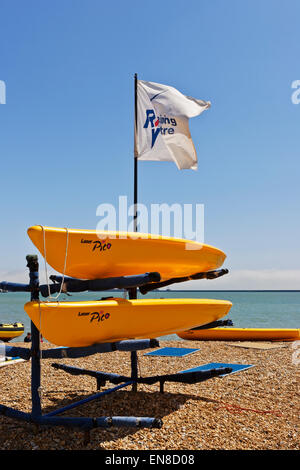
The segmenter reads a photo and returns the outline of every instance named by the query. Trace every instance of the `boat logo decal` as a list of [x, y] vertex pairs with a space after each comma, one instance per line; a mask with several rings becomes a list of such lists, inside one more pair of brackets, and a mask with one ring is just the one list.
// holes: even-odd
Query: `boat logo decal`
[[94, 245], [92, 251], [98, 250], [99, 251], [105, 251], [110, 249], [111, 247], [111, 243], [106, 243], [105, 241], [101, 241], [98, 240], [93, 242]]
[[92, 321], [100, 322], [104, 321], [110, 318], [110, 313], [107, 312], [105, 313], [102, 311], [98, 312], [80, 312], [79, 311], [78, 316], [89, 316], [90, 318], [90, 323], [94, 322]]
[[92, 245], [92, 251], [100, 251], [100, 252], [109, 250], [110, 249], [112, 245], [111, 243], [106, 241], [107, 240], [101, 240], [103, 241], [98, 240], [94, 241], [90, 239], [86, 239], [82, 238], [80, 242], [81, 244], [85, 244]]

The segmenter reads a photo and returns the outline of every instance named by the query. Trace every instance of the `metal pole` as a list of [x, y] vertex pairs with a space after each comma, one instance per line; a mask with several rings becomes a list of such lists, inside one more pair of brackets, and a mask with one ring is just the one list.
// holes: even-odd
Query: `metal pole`
[[[134, 76], [134, 86], [135, 106], [134, 110], [135, 118], [135, 124], [134, 134], [135, 138], [134, 159], [134, 231], [137, 232], [137, 213], [138, 191], [138, 160], [136, 152], [136, 142], [138, 129], [137, 126], [137, 73]], [[133, 380], [137, 377], [138, 372], [137, 367], [137, 352], [132, 350], [131, 355], [131, 376]], [[137, 299], [137, 288], [133, 288], [129, 290], [129, 299]], [[135, 382], [132, 386], [132, 391], [137, 391], [137, 383]]]
[[[39, 331], [31, 320], [31, 336], [32, 340], [31, 347], [31, 385], [32, 407], [32, 417], [35, 419], [40, 417], [42, 413], [41, 410], [41, 405], [39, 392], [40, 386], [41, 371], [40, 364], [40, 335]], [[31, 301], [39, 301], [39, 268], [38, 259], [37, 255], [29, 255], [26, 257], [27, 263], [27, 267], [29, 268], [29, 272], [31, 296]]]
[[138, 191], [138, 158], [136, 146], [136, 142], [138, 129], [137, 122], [137, 82], [138, 84], [137, 74], [135, 74], [134, 79], [134, 86], [135, 106], [134, 110], [135, 118], [135, 133], [134, 131], [135, 138], [134, 159], [134, 230], [136, 233], [137, 229], [137, 213]]
[[80, 400], [76, 402], [59, 409], [55, 410], [44, 415], [45, 418], [55, 416], [62, 413], [66, 411], [68, 411], [81, 405], [88, 403], [105, 395], [109, 394], [118, 390], [122, 388], [126, 387], [132, 383], [131, 381], [126, 382], [126, 383], [118, 385], [115, 387], [93, 395], [84, 399]]
[[132, 391], [136, 392], [137, 391], [137, 387], [138, 369], [138, 360], [137, 351], [132, 351], [131, 354], [131, 378], [133, 381], [132, 387]]

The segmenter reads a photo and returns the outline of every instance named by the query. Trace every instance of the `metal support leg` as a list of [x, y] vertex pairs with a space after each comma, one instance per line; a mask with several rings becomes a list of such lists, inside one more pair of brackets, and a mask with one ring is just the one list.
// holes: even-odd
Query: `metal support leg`
[[[137, 390], [137, 384], [136, 380], [138, 376], [137, 360], [137, 352], [135, 351], [131, 351], [131, 377], [134, 382], [132, 386], [132, 391], [136, 392]], [[131, 299], [137, 299], [137, 289], [135, 288], [133, 288], [128, 290], [130, 300]]]
[[131, 354], [131, 378], [134, 382], [132, 386], [132, 391], [136, 392], [137, 390], [137, 383], [136, 381], [138, 377], [137, 358], [137, 353], [136, 351], [132, 351]]
[[[39, 395], [40, 387], [41, 370], [40, 363], [40, 332], [31, 320], [31, 335], [32, 339], [31, 348], [31, 384], [32, 406], [32, 417], [35, 419], [41, 416], [42, 413], [41, 408], [40, 393]], [[39, 301], [39, 267], [37, 255], [28, 255], [26, 258], [29, 271], [31, 298], [32, 301]]]

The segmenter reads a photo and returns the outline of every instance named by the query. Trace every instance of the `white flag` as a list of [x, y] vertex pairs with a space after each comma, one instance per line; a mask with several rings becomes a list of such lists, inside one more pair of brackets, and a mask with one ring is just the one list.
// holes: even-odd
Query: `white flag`
[[197, 157], [194, 145], [189, 130], [189, 118], [195, 117], [210, 107], [210, 102], [189, 97], [182, 94], [173, 87], [155, 83], [138, 80], [137, 85], [137, 126], [135, 138], [135, 157], [141, 160], [174, 161], [179, 169], [197, 169]]

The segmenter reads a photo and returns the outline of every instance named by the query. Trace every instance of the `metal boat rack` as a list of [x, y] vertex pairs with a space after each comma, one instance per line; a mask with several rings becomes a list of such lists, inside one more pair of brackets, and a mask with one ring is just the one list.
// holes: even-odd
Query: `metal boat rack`
[[[157, 339], [131, 340], [109, 343], [96, 344], [89, 347], [63, 347], [41, 350], [40, 345], [40, 333], [36, 326], [31, 321], [31, 348], [16, 347], [8, 345], [4, 346], [6, 356], [13, 357], [19, 357], [26, 360], [31, 360], [31, 400], [32, 406], [30, 414], [0, 404], [0, 415], [41, 425], [60, 426], [75, 428], [87, 431], [97, 427], [106, 428], [111, 426], [126, 427], [137, 427], [158, 428], [162, 427], [162, 419], [153, 417], [133, 417], [119, 416], [97, 417], [62, 417], [57, 415], [128, 386], [132, 386], [132, 390], [136, 392], [138, 384], [160, 384], [160, 392], [164, 393], [164, 382], [197, 383], [230, 372], [231, 368], [221, 368], [204, 371], [190, 372], [144, 377], [138, 377], [137, 351], [160, 346]], [[117, 374], [94, 371], [53, 363], [53, 367], [74, 375], [82, 374], [94, 377], [97, 383], [97, 390], [108, 382], [116, 385], [86, 398], [50, 412], [43, 414], [40, 395], [41, 377], [41, 359], [75, 358], [84, 357], [97, 353], [105, 353], [117, 350], [131, 352], [131, 376], [125, 376]], [[39, 271], [38, 256], [29, 254], [26, 258], [29, 271], [29, 284], [20, 284], [1, 282], [0, 287], [10, 291], [23, 291], [31, 293], [31, 300], [39, 301], [39, 297], [42, 287], [45, 294], [45, 286], [39, 286]], [[146, 273], [142, 275], [120, 278], [112, 285], [129, 289], [152, 282], [159, 282], [160, 277], [158, 273]], [[79, 289], [80, 280], [75, 280], [71, 278], [67, 279], [69, 286]], [[102, 279], [94, 285], [95, 290], [100, 287]], [[112, 287], [111, 283], [105, 280], [106, 285]], [[82, 284], [82, 290], [86, 290], [86, 284]]]

